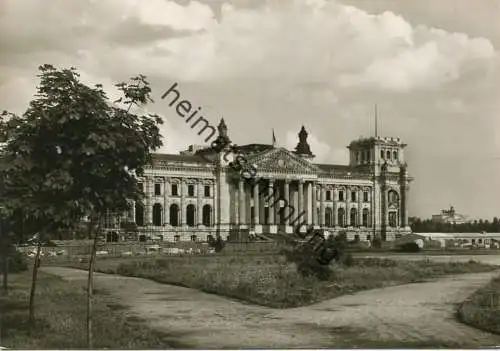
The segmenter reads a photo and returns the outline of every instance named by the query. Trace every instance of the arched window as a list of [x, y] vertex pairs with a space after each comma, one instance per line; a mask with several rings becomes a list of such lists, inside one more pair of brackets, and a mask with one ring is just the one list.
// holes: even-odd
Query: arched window
[[325, 226], [328, 227], [332, 227], [332, 208], [328, 207], [326, 207], [325, 210]]
[[173, 204], [171, 205], [170, 206], [170, 216], [169, 221], [170, 225], [175, 226], [179, 226], [179, 207], [177, 204]]
[[393, 151], [393, 159], [397, 161], [398, 159], [398, 151]]
[[136, 203], [135, 208], [135, 222], [137, 225], [138, 226], [143, 226], [144, 224], [144, 206], [143, 208], [142, 204]]
[[369, 210], [366, 208], [364, 208], [362, 212], [362, 224], [364, 227], [368, 227], [368, 220]]
[[386, 156], [387, 160], [390, 160], [391, 158], [391, 153], [389, 150], [386, 152]]
[[162, 216], [163, 208], [161, 204], [157, 203], [153, 205], [153, 211], [152, 215], [153, 225], [156, 226], [161, 226], [162, 224]]
[[340, 227], [344, 227], [346, 225], [345, 220], [345, 212], [344, 208], [339, 208], [338, 211], [338, 224]]
[[357, 209], [355, 208], [351, 208], [350, 213], [350, 225], [352, 226], [356, 226]]
[[195, 205], [191, 204], [189, 204], [186, 208], [186, 224], [191, 227], [195, 226], [196, 210], [196, 209]]
[[204, 205], [202, 209], [202, 224], [205, 226], [211, 226], [212, 224], [212, 211], [211, 206], [207, 204], [208, 205]]
[[390, 190], [388, 193], [388, 202], [389, 206], [394, 207], [398, 207], [399, 203], [399, 196], [397, 192], [393, 190]]

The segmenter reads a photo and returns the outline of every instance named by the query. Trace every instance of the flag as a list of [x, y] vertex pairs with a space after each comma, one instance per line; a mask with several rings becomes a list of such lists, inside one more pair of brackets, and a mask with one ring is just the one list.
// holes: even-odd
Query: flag
[[274, 131], [274, 127], [272, 130], [272, 142], [273, 148], [276, 144], [276, 139]]

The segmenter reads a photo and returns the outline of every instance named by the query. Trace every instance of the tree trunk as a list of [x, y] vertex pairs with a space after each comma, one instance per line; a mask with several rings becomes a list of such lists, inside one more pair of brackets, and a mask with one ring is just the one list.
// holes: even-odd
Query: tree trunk
[[1, 220], [0, 225], [0, 253], [2, 260], [2, 264], [3, 286], [3, 294], [6, 295], [8, 294], [8, 289], [9, 257], [9, 246], [10, 242], [6, 236], [6, 232], [2, 229], [3, 223]]
[[99, 217], [98, 222], [98, 226], [96, 232], [94, 236], [93, 244], [90, 255], [88, 274], [87, 291], [87, 349], [93, 349], [92, 321], [92, 314], [93, 292], [93, 279], [94, 265], [96, 253], [97, 242], [100, 235], [101, 227], [101, 217]]
[[8, 283], [9, 263], [9, 257], [7, 252], [4, 252], [5, 253], [2, 256], [3, 279], [3, 291], [4, 295], [8, 295]]
[[40, 265], [40, 255], [42, 242], [41, 237], [40, 237], [37, 244], [37, 249], [33, 267], [32, 280], [30, 295], [29, 306], [29, 331], [31, 332], [34, 325], [34, 304], [36, 287], [37, 279], [38, 269]]

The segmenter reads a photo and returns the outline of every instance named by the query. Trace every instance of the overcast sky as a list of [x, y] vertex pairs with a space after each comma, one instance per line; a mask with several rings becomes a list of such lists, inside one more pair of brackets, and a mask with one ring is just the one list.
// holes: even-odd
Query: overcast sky
[[110, 95], [114, 96], [113, 84], [140, 73], [147, 75], [153, 86], [153, 96], [158, 101], [148, 109], [164, 116], [165, 152], [174, 152], [202, 142], [160, 97], [174, 82], [178, 82], [181, 94], [195, 106], [201, 106], [205, 116], [214, 124], [224, 115], [232, 140], [238, 144], [255, 142], [270, 143], [273, 127], [279, 144], [293, 148], [302, 123], [310, 133], [310, 144], [318, 162], [347, 163], [346, 147], [352, 139], [373, 134], [373, 106], [378, 103], [380, 135], [401, 137], [407, 144], [407, 162], [415, 180], [412, 187], [410, 215], [429, 216], [453, 204], [460, 213], [486, 218], [500, 215], [500, 133], [499, 96], [500, 0], [345, 0], [341, 1], [309, 0], [174, 1], [158, 0], [1, 0], [0, 5], [0, 110], [22, 113], [35, 92], [37, 67], [45, 63], [79, 69], [86, 83], [103, 83]]

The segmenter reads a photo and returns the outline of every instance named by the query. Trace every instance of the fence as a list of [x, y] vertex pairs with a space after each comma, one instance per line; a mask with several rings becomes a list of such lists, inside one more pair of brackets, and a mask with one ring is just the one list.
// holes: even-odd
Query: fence
[[[204, 242], [169, 242], [147, 243], [135, 242], [133, 243], [99, 243], [96, 249], [98, 256], [116, 257], [145, 255], [154, 254], [210, 254], [214, 253], [214, 249]], [[246, 254], [269, 254], [276, 253], [284, 246], [277, 242], [271, 241], [257, 242], [226, 242], [224, 248], [219, 254], [227, 254], [231, 255]], [[41, 248], [42, 257], [54, 257], [59, 256], [70, 260], [74, 257], [90, 256], [92, 245], [91, 241], [80, 242], [62, 243], [56, 246], [46, 247]], [[17, 250], [32, 257], [36, 251], [36, 246], [26, 246], [24, 247], [18, 247]]]

